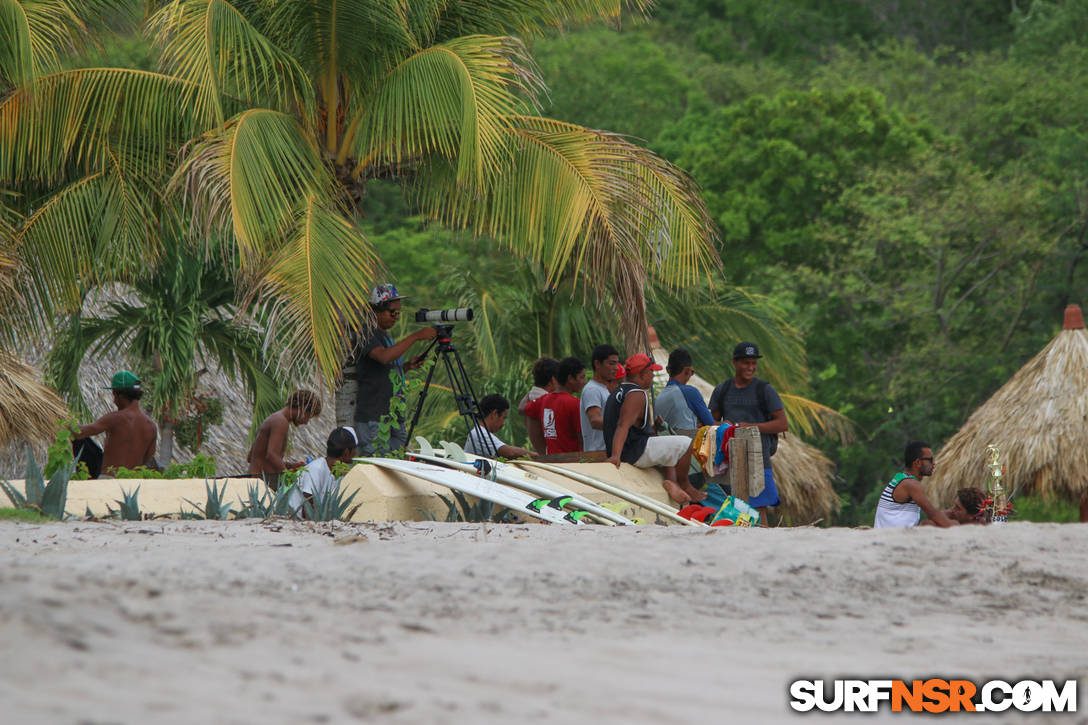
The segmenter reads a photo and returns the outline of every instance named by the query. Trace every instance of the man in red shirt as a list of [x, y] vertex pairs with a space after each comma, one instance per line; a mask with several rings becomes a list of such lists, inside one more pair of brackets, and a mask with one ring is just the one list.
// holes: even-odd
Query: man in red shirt
[[525, 411], [527, 416], [540, 420], [544, 435], [547, 454], [551, 454], [578, 452], [582, 451], [582, 443], [579, 400], [574, 396], [581, 391], [586, 382], [585, 365], [579, 358], [569, 357], [560, 361], [557, 378], [559, 385], [558, 390], [538, 398], [527, 405]]

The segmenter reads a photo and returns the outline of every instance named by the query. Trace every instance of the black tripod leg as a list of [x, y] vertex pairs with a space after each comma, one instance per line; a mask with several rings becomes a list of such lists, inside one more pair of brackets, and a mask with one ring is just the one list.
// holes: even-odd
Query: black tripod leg
[[475, 428], [482, 449], [481, 453], [489, 457], [495, 457], [498, 453], [492, 441], [492, 436], [483, 424], [483, 417], [479, 408], [478, 400], [472, 387], [470, 378], [455, 347], [450, 342], [442, 351], [448, 374], [460, 414], [464, 417], [469, 433]]
[[[429, 370], [423, 387], [418, 398], [417, 405], [407, 435], [406, 446], [411, 444], [415, 427], [420, 417], [422, 410], [434, 373], [436, 365], [432, 365]], [[435, 347], [433, 342], [423, 354], [425, 356]]]

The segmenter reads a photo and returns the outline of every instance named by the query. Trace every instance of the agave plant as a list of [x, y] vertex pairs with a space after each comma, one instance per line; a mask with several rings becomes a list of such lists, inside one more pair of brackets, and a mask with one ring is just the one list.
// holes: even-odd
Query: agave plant
[[61, 61], [105, 11], [129, 8], [128, 0], [3, 0], [0, 8], [0, 188], [19, 192], [2, 215], [16, 240], [6, 257], [25, 304], [0, 332], [15, 340], [28, 328], [51, 323], [58, 311], [77, 310], [87, 285], [132, 281], [160, 255], [176, 220], [184, 220], [200, 243], [222, 239], [222, 259], [237, 268], [237, 295], [263, 303], [274, 337], [287, 347], [281, 362], [313, 361], [328, 378], [337, 376], [347, 329], [369, 314], [365, 294], [380, 272], [379, 260], [355, 224], [356, 205], [368, 178], [397, 179], [424, 215], [496, 240], [514, 252], [543, 264], [546, 285], [574, 273], [627, 309], [622, 328], [631, 346], [645, 343], [645, 282], [653, 278], [678, 287], [704, 283], [717, 261], [712, 223], [690, 178], [665, 160], [619, 136], [536, 116], [543, 83], [521, 39], [577, 22], [619, 18], [624, 11], [645, 12], [649, 0], [527, 0], [489, 3], [465, 0], [276, 1], [177, 0], [142, 5], [152, 10], [144, 24], [158, 55], [159, 69], [64, 68]]
[[130, 521], [138, 521], [142, 520], [142, 514], [139, 507], [138, 496], [140, 486], [137, 486], [132, 492], [126, 492], [122, 486], [122, 500], [115, 502], [119, 505], [118, 512], [121, 520]]
[[352, 508], [352, 503], [358, 493], [358, 489], [347, 496], [338, 486], [332, 490], [325, 492], [318, 492], [303, 502], [303, 511], [305, 518], [315, 521], [345, 521], [350, 519], [361, 504], [357, 504]]
[[221, 490], [214, 482], [205, 481], [206, 492], [206, 503], [202, 508], [188, 499], [184, 500], [200, 512], [203, 518], [209, 520], [227, 520], [232, 511], [229, 505], [225, 501], [224, 496], [226, 492], [227, 485], [225, 481]]
[[32, 509], [48, 517], [59, 520], [65, 518], [68, 484], [76, 468], [76, 462], [72, 461], [58, 467], [47, 482], [28, 445], [26, 449], [26, 471], [24, 485], [25, 493], [21, 493], [8, 481], [0, 479], [0, 487], [5, 493], [17, 509]]
[[265, 486], [263, 492], [258, 484], [252, 484], [248, 487], [246, 498], [240, 502], [240, 507], [235, 513], [235, 518], [257, 518], [266, 519], [274, 517], [289, 517], [294, 515], [294, 510], [290, 501], [294, 485], [284, 485], [281, 480], [281, 484], [273, 493]]

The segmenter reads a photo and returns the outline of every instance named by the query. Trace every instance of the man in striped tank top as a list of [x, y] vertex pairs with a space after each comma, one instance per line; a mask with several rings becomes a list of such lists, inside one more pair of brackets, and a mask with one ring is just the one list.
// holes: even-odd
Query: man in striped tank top
[[958, 522], [951, 519], [928, 499], [921, 482], [922, 478], [932, 475], [934, 468], [934, 457], [929, 444], [914, 440], [906, 446], [904, 457], [905, 466], [903, 470], [894, 476], [884, 489], [879, 499], [875, 515], [874, 528], [909, 527], [917, 526], [923, 511], [934, 525], [942, 527], [956, 526]]

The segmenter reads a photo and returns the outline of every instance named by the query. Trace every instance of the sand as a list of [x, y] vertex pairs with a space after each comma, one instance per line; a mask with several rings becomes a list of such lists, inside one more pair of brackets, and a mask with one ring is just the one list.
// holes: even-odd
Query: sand
[[[819, 716], [791, 713], [787, 686], [796, 678], [957, 676], [971, 679], [1080, 678], [1080, 700], [1088, 700], [1088, 526], [1015, 523], [1003, 527], [880, 531], [845, 529], [712, 530], [653, 526], [617, 528], [425, 523], [365, 524], [159, 521], [98, 523], [73, 521], [43, 525], [0, 522], [0, 542], [7, 560], [0, 572], [0, 709], [5, 723], [462, 723], [575, 722], [650, 723], [926, 720], [909, 714]], [[1087, 722], [1080, 715], [1002, 716], [999, 721]]]

